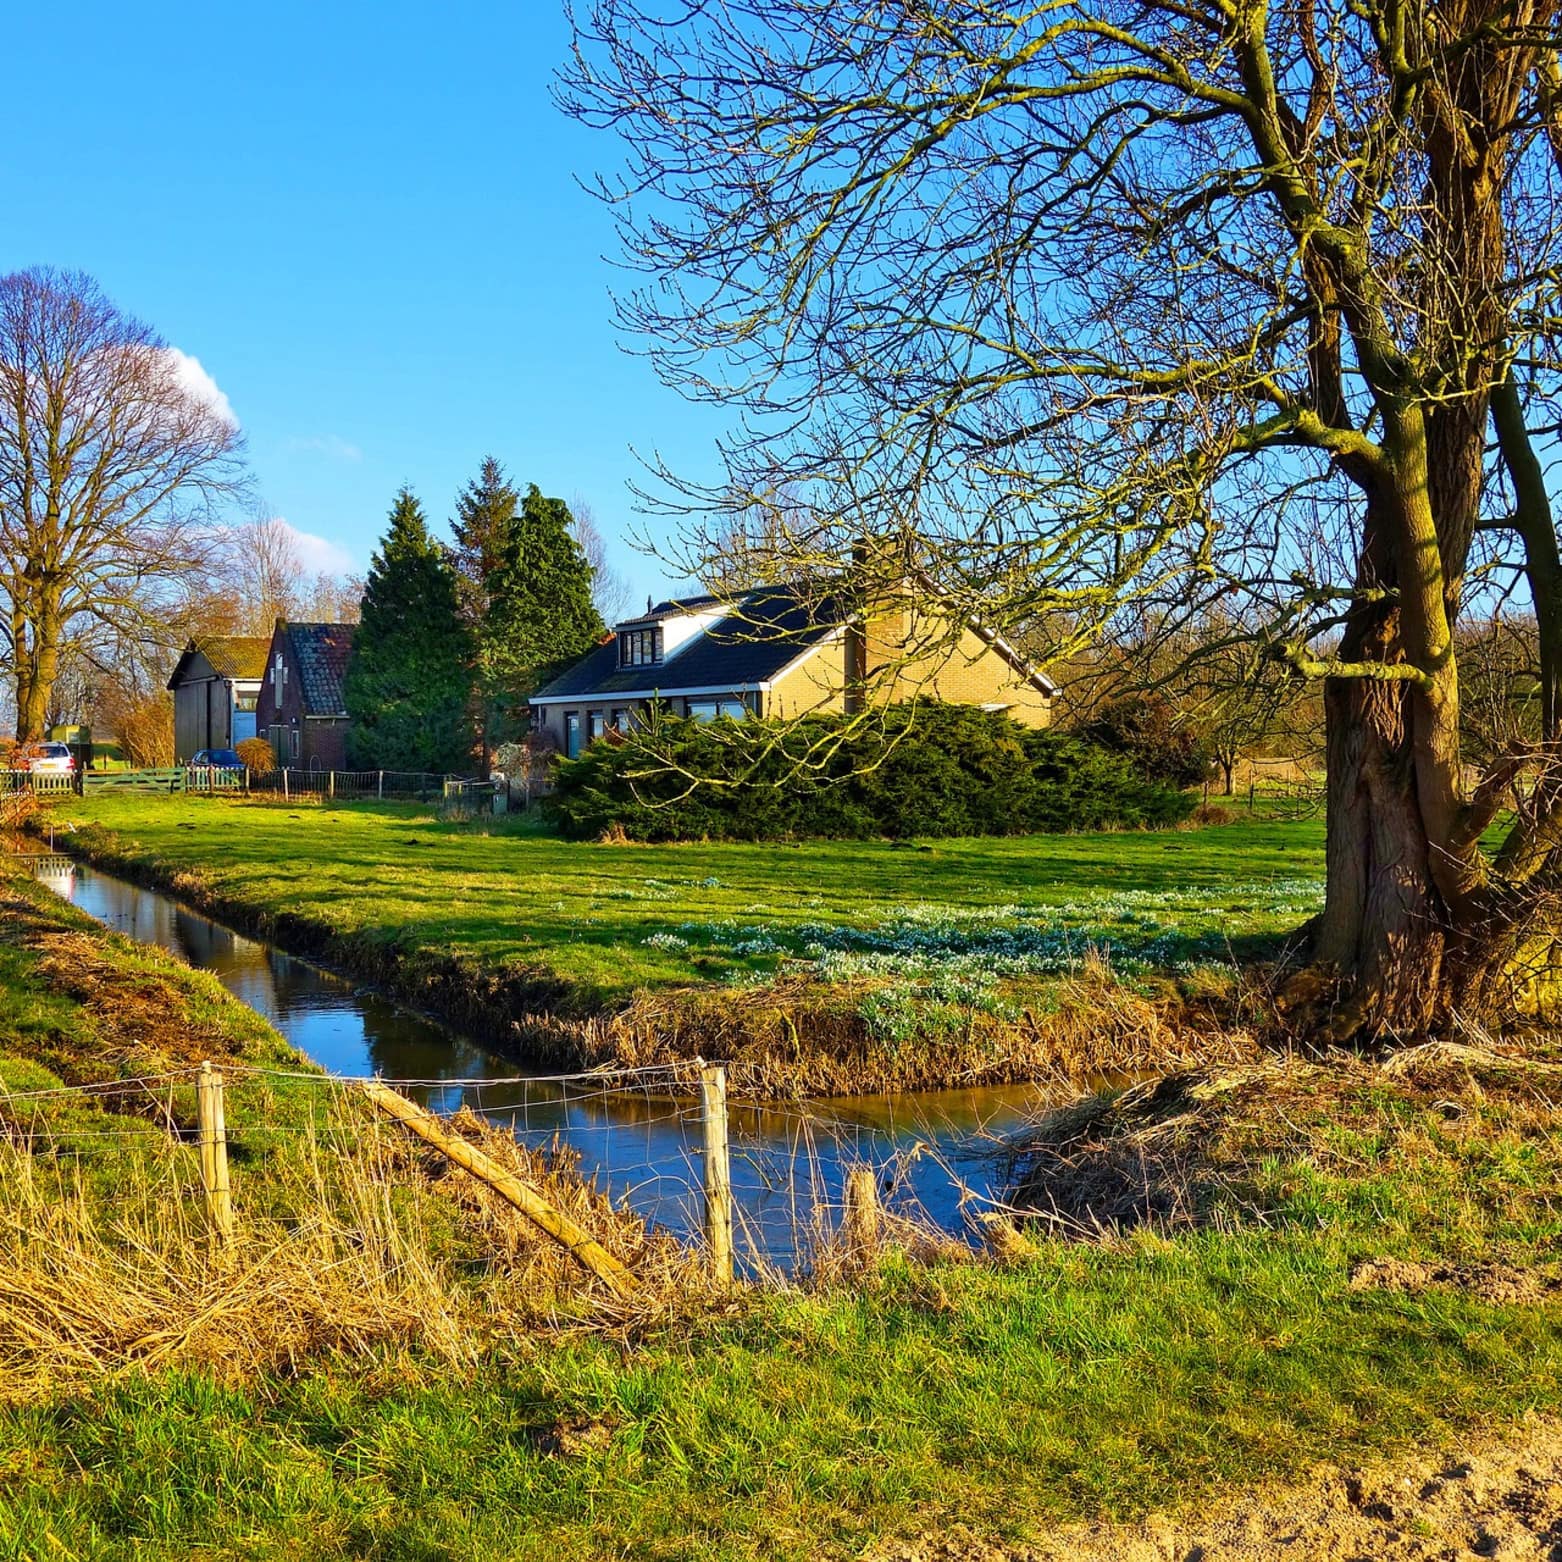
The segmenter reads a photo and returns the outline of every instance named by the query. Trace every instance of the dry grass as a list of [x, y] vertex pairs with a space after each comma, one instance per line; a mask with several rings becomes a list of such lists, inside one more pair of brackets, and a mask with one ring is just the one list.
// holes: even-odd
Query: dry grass
[[[192, 1150], [149, 1129], [82, 1128], [79, 1114], [53, 1144], [46, 1135], [0, 1142], [0, 1397], [16, 1402], [71, 1384], [166, 1365], [207, 1368], [225, 1377], [298, 1370], [306, 1360], [408, 1347], [439, 1362], [472, 1363], [494, 1348], [557, 1329], [632, 1331], [702, 1307], [710, 1295], [699, 1256], [628, 1213], [579, 1177], [572, 1158], [543, 1156], [465, 1112], [450, 1125], [527, 1179], [632, 1267], [635, 1294], [620, 1300], [590, 1279], [560, 1247], [496, 1194], [372, 1113], [366, 1102], [337, 1090], [323, 1129], [300, 1145], [283, 1198], [271, 1186], [264, 1214], [246, 1202], [242, 1171], [235, 1182], [237, 1231], [227, 1245], [208, 1234]], [[65, 1149], [81, 1133], [118, 1133], [112, 1182], [96, 1182]]]
[[1471, 1163], [1486, 1157], [1535, 1161], [1535, 1188], [1546, 1191], [1545, 1177], [1562, 1172], [1556, 1149], [1562, 1124], [1562, 1068], [1536, 1043], [1530, 1053], [1434, 1042], [1392, 1055], [1380, 1062], [1347, 1053], [1314, 1060], [1278, 1056], [1237, 1067], [1195, 1069], [1081, 1100], [1047, 1116], [1013, 1148], [1016, 1203], [1062, 1233], [1097, 1235], [1143, 1225], [1166, 1228], [1272, 1222], [1276, 1209], [1314, 1186], [1397, 1173], [1429, 1199], [1438, 1180], [1459, 1187], [1471, 1181]]
[[870, 983], [843, 983], [825, 987], [806, 979], [785, 980], [735, 996], [718, 987], [640, 991], [622, 1011], [577, 1019], [550, 1013], [527, 1015], [515, 1027], [528, 1051], [569, 1066], [681, 1066], [693, 1086], [697, 1059], [728, 1062], [733, 1095], [753, 1099], [907, 1092], [1028, 1081], [1076, 1088], [1173, 1069], [1244, 1062], [1259, 1054], [1254, 1034], [1233, 1021], [1238, 1004], [1199, 1005], [1175, 995], [1148, 996], [1120, 981], [1105, 966], [1088, 962], [1077, 976], [1047, 979], [1045, 1008], [1024, 1007], [1016, 1018], [972, 1009], [961, 1025], [900, 1040], [876, 1037], [860, 1011]]
[[205, 1367], [227, 1377], [278, 1368], [296, 1369], [304, 1358], [332, 1352], [360, 1354], [383, 1345], [415, 1345], [445, 1361], [471, 1360], [480, 1340], [473, 1303], [433, 1254], [424, 1208], [372, 1173], [368, 1156], [335, 1152], [302, 1200], [312, 1213], [293, 1222], [241, 1220], [234, 1242], [216, 1246], [205, 1230], [199, 1188], [189, 1185], [189, 1155], [171, 1144], [140, 1157], [113, 1197], [106, 1199], [23, 1144], [0, 1147], [0, 1393], [15, 1402], [85, 1380], [170, 1364]]

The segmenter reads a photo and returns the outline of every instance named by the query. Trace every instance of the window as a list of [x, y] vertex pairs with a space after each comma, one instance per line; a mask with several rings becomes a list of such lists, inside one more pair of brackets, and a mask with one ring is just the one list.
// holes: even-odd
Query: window
[[629, 721], [629, 712], [624, 709], [614, 709], [611, 714], [610, 726], [623, 734], [628, 731]]
[[662, 661], [662, 633], [659, 627], [621, 631], [618, 636], [620, 667], [654, 666]]
[[581, 745], [580, 716], [578, 711], [568, 711], [564, 715], [565, 735], [565, 755], [571, 759], [579, 756]]
[[295, 726], [291, 731], [291, 754], [294, 761], [299, 760], [301, 753], [301, 730]]
[[701, 722], [708, 722], [721, 717], [740, 719], [750, 713], [748, 703], [742, 699], [727, 698], [723, 699], [690, 699], [686, 701], [686, 714], [691, 718]]
[[587, 741], [592, 742], [602, 737], [605, 726], [604, 713], [599, 710], [589, 712], [587, 718]]

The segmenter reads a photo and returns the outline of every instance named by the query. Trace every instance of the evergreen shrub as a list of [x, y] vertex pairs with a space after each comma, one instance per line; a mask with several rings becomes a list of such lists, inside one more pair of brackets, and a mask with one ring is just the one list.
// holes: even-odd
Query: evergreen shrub
[[628, 738], [612, 732], [557, 768], [549, 811], [566, 837], [589, 840], [608, 832], [647, 842], [699, 839], [893, 838], [1008, 834], [1172, 825], [1186, 817], [1194, 801], [1172, 785], [1143, 777], [1129, 758], [1068, 734], [1027, 729], [1001, 713], [919, 700], [859, 718], [820, 716], [789, 723], [725, 719], [705, 724], [661, 714]]
[[1144, 776], [1178, 787], [1196, 786], [1208, 777], [1215, 762], [1207, 738], [1164, 696], [1152, 694], [1115, 699], [1077, 730], [1080, 736], [1091, 742], [1127, 756]]

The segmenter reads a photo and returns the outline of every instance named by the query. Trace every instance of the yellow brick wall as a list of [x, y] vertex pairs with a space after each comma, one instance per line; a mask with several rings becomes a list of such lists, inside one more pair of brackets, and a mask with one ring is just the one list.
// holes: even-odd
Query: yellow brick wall
[[835, 634], [807, 658], [773, 682], [771, 690], [765, 695], [763, 716], [791, 720], [807, 714], [839, 714], [845, 710], [846, 667], [844, 634]]
[[[1025, 725], [1042, 729], [1052, 723], [1052, 701], [974, 631], [964, 630], [957, 646], [927, 646], [934, 633], [889, 614], [875, 616], [866, 634], [868, 697], [877, 705], [924, 697], [952, 703], [1005, 705], [1008, 714]], [[839, 712], [845, 709], [847, 638], [839, 635], [779, 681], [770, 693], [765, 714], [790, 719], [809, 712]]]

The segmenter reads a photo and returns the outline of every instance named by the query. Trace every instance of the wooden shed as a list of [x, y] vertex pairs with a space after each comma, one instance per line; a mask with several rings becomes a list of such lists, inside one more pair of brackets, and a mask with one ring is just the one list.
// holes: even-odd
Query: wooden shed
[[167, 684], [174, 697], [175, 760], [185, 764], [200, 750], [232, 748], [245, 738], [256, 736], [256, 709], [266, 665], [269, 640], [257, 637], [207, 636], [189, 641]]

